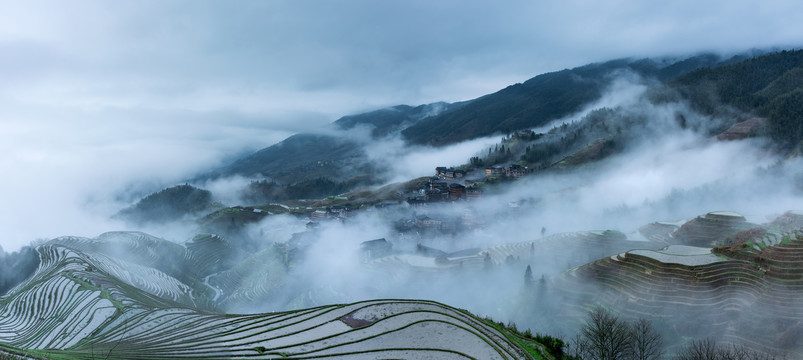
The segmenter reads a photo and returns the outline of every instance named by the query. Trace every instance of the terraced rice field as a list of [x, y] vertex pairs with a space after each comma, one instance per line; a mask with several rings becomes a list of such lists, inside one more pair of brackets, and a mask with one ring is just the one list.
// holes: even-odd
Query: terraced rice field
[[712, 253], [710, 248], [705, 248], [682, 245], [671, 245], [659, 250], [632, 250], [626, 253], [632, 256], [641, 256], [649, 258], [665, 264], [678, 264], [688, 266], [695, 266], [708, 265], [728, 260], [721, 258]]
[[373, 270], [386, 273], [391, 277], [401, 269], [409, 269], [422, 272], [434, 272], [460, 268], [465, 270], [474, 269], [482, 269], [485, 265], [486, 253], [493, 266], [505, 264], [508, 258], [533, 264], [542, 264], [544, 268], [554, 268], [556, 273], [563, 270], [589, 262], [614, 253], [626, 251], [635, 248], [658, 248], [660, 244], [649, 241], [628, 241], [604, 232], [592, 232], [586, 231], [554, 234], [538, 240], [512, 243], [499, 245], [484, 249], [472, 255], [437, 258], [413, 254], [392, 255], [374, 260], [369, 264]]
[[282, 358], [311, 359], [429, 358], [434, 359], [531, 359], [531, 355], [492, 326], [468, 313], [436, 302], [411, 300], [376, 300], [343, 305], [332, 305], [288, 312], [246, 315], [229, 315], [202, 311], [176, 301], [192, 295], [188, 287], [175, 278], [156, 269], [125, 262], [107, 255], [78, 250], [65, 244], [80, 245], [84, 240], [74, 238], [39, 246], [41, 265], [35, 275], [0, 299], [0, 350], [35, 357], [90, 359], [170, 359], [181, 358], [204, 359], [231, 358], [276, 359]]
[[697, 338], [712, 337], [770, 352], [789, 354], [790, 358], [803, 358], [803, 301], [800, 296], [803, 292], [803, 232], [780, 233], [768, 230], [762, 237], [747, 245], [739, 257], [730, 257], [711, 253], [711, 248], [675, 245], [659, 250], [635, 250], [604, 258], [584, 266], [573, 269], [555, 281], [554, 287], [569, 303], [579, 304], [572, 310], [567, 310], [566, 316], [578, 316], [594, 303], [621, 310], [624, 317], [645, 317], [655, 319], [666, 326], [664, 331], [673, 332], [669, 338], [693, 337]]
[[726, 245], [728, 237], [740, 231], [758, 227], [759, 225], [747, 222], [743, 216], [737, 213], [720, 211], [721, 212], [710, 212], [704, 216], [698, 217], [684, 224], [667, 239], [671, 244], [682, 244], [703, 247], [709, 247]]

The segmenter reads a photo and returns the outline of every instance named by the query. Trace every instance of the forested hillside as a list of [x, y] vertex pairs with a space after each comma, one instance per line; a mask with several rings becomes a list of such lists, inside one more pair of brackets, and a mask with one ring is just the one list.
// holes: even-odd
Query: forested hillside
[[[312, 182], [322, 177], [347, 187], [349, 183], [359, 182], [375, 170], [371, 165], [365, 155], [364, 142], [384, 137], [405, 127], [414, 124], [422, 119], [461, 107], [463, 103], [450, 104], [440, 102], [412, 107], [405, 104], [354, 115], [345, 116], [332, 123], [330, 127], [316, 132], [294, 135], [277, 144], [268, 147], [203, 176], [203, 178], [214, 178], [238, 175], [248, 177], [264, 177], [285, 186]], [[355, 128], [365, 128], [369, 133], [353, 132]], [[353, 136], [344, 136], [343, 131], [351, 131]]]
[[[600, 98], [607, 87], [617, 75], [626, 72], [633, 72], [642, 76], [662, 81], [698, 68], [723, 63], [718, 56], [708, 54], [692, 57], [682, 61], [663, 63], [649, 58], [636, 61], [627, 59], [604, 62], [540, 75], [519, 84], [512, 85], [497, 92], [472, 101], [460, 109], [427, 119], [402, 131], [405, 138], [413, 143], [439, 145], [443, 145], [497, 133], [503, 133], [545, 125], [551, 121], [570, 115], [580, 110], [586, 105]], [[735, 62], [743, 57], [734, 57], [723, 62]]]
[[212, 201], [212, 195], [210, 191], [197, 188], [190, 185], [187, 184], [171, 187], [149, 195], [130, 207], [126, 208], [119, 212], [118, 216], [130, 221], [138, 223], [157, 222], [165, 222], [179, 219], [187, 214], [204, 210]]
[[754, 115], [768, 118], [772, 137], [783, 149], [790, 150], [797, 148], [803, 138], [803, 72], [803, 50], [776, 53], [751, 59], [741, 62], [720, 67], [699, 69], [672, 80], [667, 84], [678, 91], [696, 110], [708, 115], [718, 115], [731, 111], [729, 107]]

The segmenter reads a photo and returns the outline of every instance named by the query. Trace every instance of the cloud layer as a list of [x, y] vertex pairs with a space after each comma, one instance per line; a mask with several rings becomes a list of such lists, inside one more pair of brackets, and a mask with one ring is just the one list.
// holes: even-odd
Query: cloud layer
[[290, 134], [322, 126], [343, 115], [401, 103], [414, 104], [472, 99], [544, 72], [625, 56], [683, 55], [703, 50], [727, 52], [754, 47], [799, 46], [801, 4], [795, 1], [679, 2], [660, 4], [626, 1], [611, 3], [514, 1], [505, 5], [451, 0], [434, 3], [425, 1], [374, 2], [243, 1], [234, 5], [208, 1], [65, 2], [53, 1], [0, 2], [0, 165], [3, 169], [0, 215], [5, 236], [1, 245], [12, 250], [36, 238], [67, 234], [90, 235], [117, 228], [105, 220], [106, 215], [138, 194], [180, 181], [238, 155], [275, 143]]

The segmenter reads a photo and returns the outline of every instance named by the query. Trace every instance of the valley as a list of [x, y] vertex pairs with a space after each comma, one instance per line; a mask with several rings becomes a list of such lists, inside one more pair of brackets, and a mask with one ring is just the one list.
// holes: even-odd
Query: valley
[[713, 339], [725, 345], [743, 345], [767, 357], [803, 358], [803, 236], [800, 84], [803, 50], [726, 57], [699, 55], [667, 64], [649, 59], [609, 61], [545, 74], [471, 101], [395, 107], [344, 117], [319, 132], [293, 135], [279, 143], [144, 196], [109, 217], [123, 222], [129, 230], [44, 239], [13, 253], [0, 252], [4, 287], [0, 299], [0, 354], [36, 359], [297, 358], [569, 359], [581, 357], [577, 340], [589, 314], [599, 307], [626, 321], [648, 320], [663, 337], [666, 354], [679, 354], [697, 339]]

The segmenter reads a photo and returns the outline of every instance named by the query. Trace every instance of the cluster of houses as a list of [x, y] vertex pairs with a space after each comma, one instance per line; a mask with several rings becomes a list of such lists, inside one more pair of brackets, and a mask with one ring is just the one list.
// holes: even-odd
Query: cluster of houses
[[485, 169], [485, 174], [486, 178], [491, 177], [504, 175], [510, 178], [517, 179], [527, 174], [528, 169], [517, 164], [513, 164], [506, 168], [504, 167], [490, 167]]
[[[309, 221], [306, 225], [307, 230], [313, 230], [319, 228], [321, 222], [330, 221], [338, 221], [342, 223], [353, 216], [354, 210], [349, 207], [343, 206], [332, 206], [330, 207], [316, 210], [309, 214]], [[392, 202], [393, 204], [398, 205], [398, 202]], [[381, 207], [378, 203], [375, 207]]]
[[463, 200], [473, 200], [482, 197], [482, 190], [475, 187], [471, 187], [455, 182], [445, 181], [438, 177], [434, 177], [425, 181], [419, 182], [417, 188], [413, 193], [406, 197], [405, 201], [408, 205], [412, 206], [435, 202], [439, 202]]
[[443, 167], [436, 167], [436, 177], [444, 179], [462, 178], [466, 176], [468, 172], [465, 170], [451, 168]]
[[351, 209], [346, 207], [340, 206], [333, 206], [328, 208], [328, 210], [316, 210], [310, 214], [309, 218], [313, 221], [324, 219], [340, 219], [340, 220], [348, 218], [351, 212]]
[[462, 215], [453, 215], [432, 213], [422, 214], [418, 214], [414, 213], [412, 217], [400, 219], [394, 223], [397, 231], [402, 234], [413, 232], [414, 233], [438, 232], [449, 234], [454, 234], [464, 230], [477, 228], [483, 225], [479, 217], [471, 209], [466, 209]]
[[[475, 169], [468, 170], [442, 167], [436, 167], [434, 176], [425, 181], [419, 182], [416, 190], [405, 198], [406, 204], [413, 206], [436, 202], [465, 200], [469, 201], [478, 199], [482, 197], [482, 190], [476, 185], [482, 183], [482, 175], [477, 175]], [[507, 167], [493, 167], [485, 168], [484, 177], [486, 179], [501, 176], [517, 179], [527, 174], [529, 169], [518, 164], [514, 164]]]

